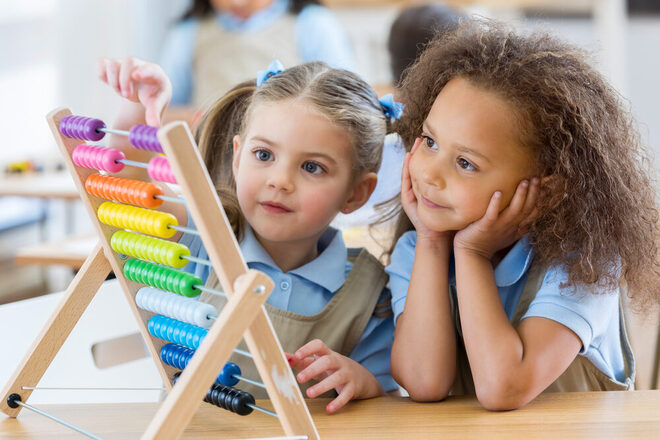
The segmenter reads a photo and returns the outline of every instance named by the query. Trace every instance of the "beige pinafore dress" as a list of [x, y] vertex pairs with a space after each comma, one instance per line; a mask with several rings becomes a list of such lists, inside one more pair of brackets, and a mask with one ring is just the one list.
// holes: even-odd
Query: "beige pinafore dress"
[[[313, 315], [303, 315], [284, 310], [265, 304], [271, 322], [282, 347], [285, 352], [292, 353], [311, 340], [319, 338], [332, 350], [348, 356], [359, 340], [371, 316], [379, 312], [383, 305], [376, 304], [387, 281], [387, 276], [380, 262], [365, 250], [357, 251], [349, 248], [349, 259], [355, 263], [344, 284], [320, 312]], [[260, 377], [253, 361], [247, 357], [234, 353], [229, 360], [239, 366], [244, 377], [261, 382]], [[249, 392], [256, 398], [269, 398], [264, 389], [242, 381], [235, 386]], [[204, 301], [212, 304], [220, 311], [227, 300], [216, 295], [202, 294]], [[221, 289], [218, 279], [212, 271], [206, 283], [208, 287]], [[316, 382], [311, 381], [299, 385], [304, 395], [306, 389]], [[241, 341], [239, 348], [247, 350], [245, 342]], [[333, 393], [326, 393], [325, 397], [330, 397]]]
[[[623, 383], [611, 378], [599, 370], [592, 362], [582, 355], [578, 355], [561, 376], [542, 392], [573, 392], [634, 390], [635, 370], [635, 362], [627, 335], [622, 307], [620, 307], [619, 322], [621, 347], [626, 371], [626, 378]], [[457, 376], [450, 395], [476, 394], [466, 351], [464, 346], [457, 304], [456, 289], [451, 285], [450, 292], [451, 307], [457, 332]], [[542, 285], [547, 268], [539, 264], [533, 263], [526, 281], [519, 301], [512, 320], [512, 325], [516, 328]]]
[[281, 61], [286, 68], [300, 63], [295, 40], [295, 28], [296, 16], [287, 13], [266, 27], [257, 31], [226, 31], [219, 24], [215, 16], [202, 19], [199, 23], [193, 58], [193, 76], [192, 104], [197, 108], [206, 108], [236, 85], [248, 79], [256, 77], [258, 71], [266, 69], [271, 61], [277, 59]]

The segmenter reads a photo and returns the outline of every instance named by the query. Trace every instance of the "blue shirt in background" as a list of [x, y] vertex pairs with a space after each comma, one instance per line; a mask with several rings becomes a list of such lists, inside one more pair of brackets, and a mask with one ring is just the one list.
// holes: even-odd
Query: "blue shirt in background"
[[[567, 274], [562, 268], [552, 266], [548, 269], [540, 289], [521, 320], [530, 317], [541, 317], [553, 320], [572, 330], [580, 339], [582, 343], [580, 354], [589, 359], [598, 369], [611, 378], [624, 382], [626, 377], [620, 338], [619, 319], [619, 291], [592, 294], [587, 288], [580, 287], [574, 292], [572, 287], [561, 287], [567, 280]], [[513, 317], [533, 260], [533, 248], [528, 244], [527, 239], [523, 238], [517, 242], [497, 266], [494, 272], [495, 280], [502, 305], [509, 319]], [[390, 285], [395, 324], [399, 315], [403, 312], [414, 259], [417, 237], [415, 230], [404, 233], [397, 243], [386, 271], [390, 276]], [[454, 262], [452, 255], [449, 265], [449, 284], [456, 286]]]
[[[348, 253], [340, 231], [330, 227], [321, 237], [318, 244], [319, 254], [316, 259], [300, 267], [285, 273], [280, 270], [260, 244], [247, 224], [246, 230], [240, 246], [241, 252], [249, 268], [262, 271], [272, 279], [275, 286], [267, 301], [271, 305], [280, 309], [304, 315], [312, 315], [320, 312], [343, 285], [354, 264], [347, 259]], [[377, 379], [386, 392], [398, 388], [390, 373], [390, 359], [394, 330], [393, 318], [379, 318], [372, 315], [360, 339], [350, 354], [349, 357], [369, 370]], [[189, 248], [192, 256], [208, 260], [208, 255], [198, 235], [184, 234], [179, 242]], [[183, 270], [194, 274], [206, 280], [211, 269], [207, 266], [190, 262]], [[387, 298], [389, 291], [385, 288], [378, 301], [379, 303]], [[189, 215], [188, 227], [195, 227]]]

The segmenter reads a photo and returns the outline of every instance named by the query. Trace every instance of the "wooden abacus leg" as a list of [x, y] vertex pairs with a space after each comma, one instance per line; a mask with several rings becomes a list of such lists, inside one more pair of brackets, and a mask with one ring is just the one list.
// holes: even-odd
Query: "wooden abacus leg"
[[161, 406], [142, 437], [142, 439], [178, 439], [200, 405], [210, 386], [230, 356], [234, 347], [238, 345], [245, 331], [261, 310], [273, 286], [272, 281], [261, 272], [250, 270], [238, 282], [239, 286], [220, 314], [180, 377], [177, 383]]
[[66, 291], [64, 296], [21, 362], [0, 395], [0, 410], [11, 417], [16, 417], [20, 411], [22, 407], [12, 408], [8, 405], [8, 397], [14, 393], [20, 395], [21, 401], [26, 402], [33, 390], [23, 390], [22, 386], [36, 386], [63, 344], [104, 281], [112, 269], [103, 252], [102, 246], [97, 244]]

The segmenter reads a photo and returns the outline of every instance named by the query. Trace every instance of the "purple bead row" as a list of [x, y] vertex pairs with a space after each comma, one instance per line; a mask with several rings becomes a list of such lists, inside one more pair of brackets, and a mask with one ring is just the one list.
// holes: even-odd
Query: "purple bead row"
[[99, 130], [106, 127], [104, 122], [98, 119], [89, 118], [81, 116], [69, 115], [61, 119], [59, 127], [61, 133], [66, 137], [84, 140], [97, 141], [101, 139], [105, 136], [105, 133]]
[[154, 127], [145, 125], [135, 125], [130, 129], [129, 136], [129, 141], [135, 148], [145, 150], [162, 153], [163, 151], [157, 136], [158, 127]]

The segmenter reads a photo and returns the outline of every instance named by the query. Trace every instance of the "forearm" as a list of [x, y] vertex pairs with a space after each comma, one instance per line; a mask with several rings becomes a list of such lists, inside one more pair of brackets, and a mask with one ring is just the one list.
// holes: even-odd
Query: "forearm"
[[404, 311], [399, 317], [397, 322], [391, 362], [393, 378], [407, 390], [414, 400], [439, 400], [446, 396], [455, 378], [456, 346], [455, 332], [451, 315], [448, 289], [448, 274], [449, 246], [444, 244], [438, 245], [418, 242]]
[[[113, 122], [112, 129], [128, 131], [135, 125], [142, 124], [146, 124], [145, 117], [145, 108], [142, 104], [123, 99], [121, 104], [119, 113]], [[122, 149], [129, 159], [139, 162], [148, 163], [154, 153], [150, 151], [137, 149], [130, 144], [128, 136], [113, 134], [109, 134], [108, 147]], [[124, 168], [123, 177], [138, 179], [142, 179], [148, 177], [145, 169], [129, 166]], [[180, 212], [184, 212], [177, 206], [173, 209]]]
[[[119, 130], [124, 130], [128, 131], [132, 126], [139, 124], [145, 124], [145, 107], [140, 103], [133, 102], [123, 98], [120, 107], [119, 113], [113, 122], [112, 128]], [[111, 135], [109, 142], [109, 146], [115, 148], [130, 145], [127, 137], [119, 135]]]
[[524, 347], [520, 336], [509, 320], [502, 306], [495, 281], [493, 268], [490, 259], [457, 248], [455, 252], [457, 289], [462, 331], [477, 394], [498, 393], [500, 399], [506, 400], [506, 396], [500, 394], [510, 392], [517, 395], [517, 384], [525, 384], [524, 355]]

